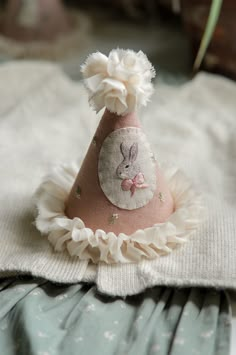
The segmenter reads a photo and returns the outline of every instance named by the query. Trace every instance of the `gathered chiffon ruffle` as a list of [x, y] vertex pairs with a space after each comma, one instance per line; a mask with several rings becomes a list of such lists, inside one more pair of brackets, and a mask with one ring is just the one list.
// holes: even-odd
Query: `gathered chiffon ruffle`
[[178, 246], [186, 242], [202, 220], [205, 214], [205, 208], [200, 194], [196, 192], [188, 178], [177, 168], [162, 167], [166, 179], [175, 204], [175, 210], [165, 223], [159, 223], [144, 229], [140, 229], [129, 235], [122, 233], [117, 235], [112, 232], [107, 233], [100, 229], [94, 231], [86, 227], [83, 221], [78, 217], [71, 219], [65, 215], [65, 204], [71, 188], [76, 177], [79, 169], [76, 164], [71, 164], [70, 166], [62, 165], [55, 168], [50, 175], [45, 178], [36, 192], [36, 204], [38, 212], [36, 220], [36, 226], [40, 232], [48, 236], [49, 241], [57, 252], [67, 251], [71, 256], [76, 256], [81, 260], [87, 260], [94, 263], [103, 262], [108, 264], [119, 263], [132, 263], [141, 261], [143, 259], [153, 259], [170, 253]]

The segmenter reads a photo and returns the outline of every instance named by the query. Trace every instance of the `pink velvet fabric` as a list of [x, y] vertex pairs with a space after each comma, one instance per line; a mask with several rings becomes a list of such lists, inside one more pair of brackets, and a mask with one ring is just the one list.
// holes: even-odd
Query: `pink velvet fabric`
[[[99, 184], [98, 173], [98, 158], [101, 147], [104, 140], [108, 134], [117, 129], [128, 127], [141, 127], [140, 123], [135, 113], [129, 114], [123, 117], [119, 117], [115, 114], [112, 114], [106, 109], [95, 134], [96, 140], [96, 146], [92, 141], [72, 189], [69, 196], [66, 207], [66, 213], [69, 218], [78, 217], [82, 219], [87, 227], [93, 230], [102, 229], [107, 232], [113, 232], [117, 234], [122, 233], [130, 234], [134, 232], [138, 229], [143, 229], [157, 223], [165, 222], [174, 209], [173, 199], [163, 176], [157, 165], [157, 188], [153, 198], [148, 204], [143, 207], [133, 210], [123, 210], [113, 205], [105, 196]], [[76, 190], [78, 185], [81, 189], [81, 195], [79, 199], [76, 196]], [[118, 214], [118, 218], [111, 225], [111, 218], [112, 214]], [[164, 199], [162, 202], [158, 193], [161, 193]]]

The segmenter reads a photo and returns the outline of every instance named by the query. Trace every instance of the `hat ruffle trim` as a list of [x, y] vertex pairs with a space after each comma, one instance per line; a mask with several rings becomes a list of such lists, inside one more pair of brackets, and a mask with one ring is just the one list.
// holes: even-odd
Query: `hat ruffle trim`
[[131, 235], [127, 235], [123, 233], [116, 235], [112, 232], [108, 232], [98, 229], [94, 231], [86, 227], [83, 221], [78, 217], [71, 219], [65, 215], [65, 204], [79, 169], [76, 165], [62, 165], [55, 168], [52, 173], [44, 179], [36, 193], [36, 204], [38, 211], [38, 215], [36, 219], [36, 226], [41, 233], [48, 235], [48, 240], [57, 252], [67, 251], [71, 256], [76, 256], [81, 260], [86, 260], [94, 262], [92, 263], [104, 262], [108, 264], [121, 263], [131, 263], [138, 262], [144, 259], [153, 259], [157, 257], [171, 253], [173, 249], [186, 242], [202, 220], [205, 214], [205, 208], [200, 194], [196, 192], [188, 178], [178, 169], [174, 168], [162, 168], [175, 204], [175, 211], [165, 223], [159, 223], [142, 230], [138, 230]]

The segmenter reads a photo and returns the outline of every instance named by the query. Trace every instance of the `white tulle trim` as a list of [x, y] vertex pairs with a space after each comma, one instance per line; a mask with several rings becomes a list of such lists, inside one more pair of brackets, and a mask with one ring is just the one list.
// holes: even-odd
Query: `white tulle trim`
[[180, 170], [172, 168], [167, 168], [163, 170], [175, 202], [175, 211], [165, 223], [156, 224], [149, 228], [142, 230], [138, 230], [131, 235], [120, 233], [118, 236], [111, 232], [107, 233], [99, 229], [94, 232], [90, 229], [85, 227], [83, 221], [79, 218], [70, 219], [64, 214], [65, 202], [78, 172], [78, 168], [75, 164], [70, 166], [60, 166], [54, 169], [51, 175], [47, 176], [40, 186], [36, 194], [36, 203], [38, 211], [38, 215], [36, 219], [36, 226], [43, 234], [47, 234], [50, 242], [56, 251], [62, 251], [67, 250], [71, 256], [78, 256], [80, 260], [91, 260], [93, 263], [104, 262], [109, 264], [114, 263], [127, 263], [140, 261], [142, 258], [151, 259], [170, 253], [175, 247], [186, 242], [191, 233], [195, 230], [205, 214], [205, 210], [201, 197], [192, 187], [190, 182]]
[[123, 115], [134, 111], [139, 107], [147, 103], [153, 91], [153, 87], [151, 83], [152, 78], [155, 76], [155, 71], [145, 54], [141, 51], [137, 52], [130, 50], [115, 49], [110, 52], [108, 57], [99, 52], [91, 54], [85, 63], [82, 67], [82, 71], [84, 78], [84, 82], [89, 94], [89, 101], [92, 106], [97, 112], [106, 107], [111, 112]]

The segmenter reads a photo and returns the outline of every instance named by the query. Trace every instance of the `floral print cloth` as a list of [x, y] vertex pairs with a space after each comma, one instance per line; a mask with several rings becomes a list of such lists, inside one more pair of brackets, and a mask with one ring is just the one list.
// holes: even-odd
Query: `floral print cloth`
[[130, 296], [123, 299], [119, 297], [112, 298], [98, 293], [94, 285], [86, 285], [81, 283], [73, 285], [61, 285], [30, 277], [3, 279], [0, 284], [0, 354], [9, 355], [88, 355], [92, 354], [105, 355], [138, 355], [154, 354], [163, 355], [229, 355], [231, 322], [228, 299], [224, 292], [197, 288], [177, 289], [165, 287], [155, 287], [135, 296]]

